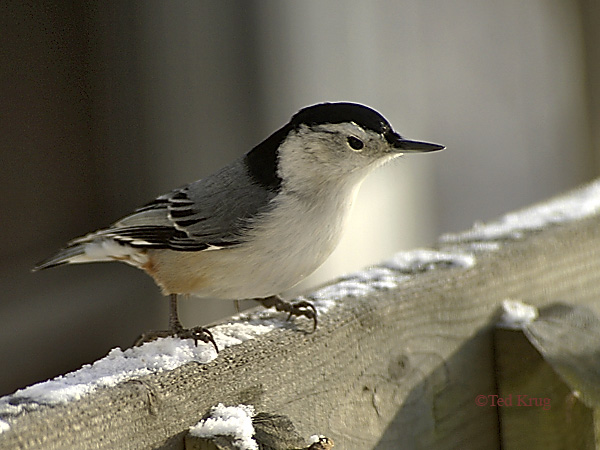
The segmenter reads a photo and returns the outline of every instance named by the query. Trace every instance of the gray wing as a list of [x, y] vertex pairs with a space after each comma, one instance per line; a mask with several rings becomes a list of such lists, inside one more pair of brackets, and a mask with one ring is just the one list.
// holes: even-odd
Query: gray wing
[[252, 182], [242, 161], [239, 160], [210, 176], [161, 196], [130, 215], [117, 222], [110, 228], [94, 233], [95, 237], [106, 236], [135, 247], [146, 248], [163, 248], [181, 251], [198, 251], [213, 247], [227, 247], [242, 243], [245, 229], [251, 221], [271, 208], [271, 200], [277, 195]]

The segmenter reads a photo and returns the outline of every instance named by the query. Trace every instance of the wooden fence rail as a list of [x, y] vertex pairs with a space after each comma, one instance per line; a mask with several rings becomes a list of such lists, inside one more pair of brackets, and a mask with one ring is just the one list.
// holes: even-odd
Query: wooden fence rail
[[[265, 448], [292, 449], [309, 447], [308, 437], [319, 433], [332, 439], [336, 449], [434, 449], [597, 448], [598, 432], [596, 417], [600, 335], [596, 314], [600, 314], [600, 192], [597, 182], [549, 203], [510, 215], [494, 224], [440, 240], [436, 249], [399, 255], [393, 261], [346, 278], [318, 292], [312, 299], [320, 308], [319, 328], [310, 334], [310, 323], [299, 318], [286, 325], [280, 313], [269, 313], [272, 330], [223, 349], [216, 358], [206, 363], [191, 361], [173, 369], [127, 377], [110, 385], [98, 384], [69, 401], [48, 401], [27, 391], [0, 399], [0, 449], [172, 449], [195, 448], [236, 448], [219, 440], [208, 443], [188, 436], [188, 430], [218, 404], [254, 406], [256, 429], [265, 422], [272, 430], [255, 434]], [[517, 331], [497, 330], [496, 325], [504, 299], [518, 300], [541, 309], [540, 317]], [[549, 399], [551, 406], [515, 404], [518, 395]], [[554, 432], [553, 439], [545, 439], [549, 429]], [[563, 306], [542, 309], [557, 302]], [[574, 429], [583, 438], [573, 438]], [[245, 322], [233, 317], [232, 324]]]

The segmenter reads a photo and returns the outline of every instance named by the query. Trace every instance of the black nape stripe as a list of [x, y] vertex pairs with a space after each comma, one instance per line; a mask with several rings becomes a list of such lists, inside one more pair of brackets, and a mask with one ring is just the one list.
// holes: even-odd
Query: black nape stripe
[[285, 139], [292, 128], [288, 124], [275, 132], [270, 136], [251, 150], [244, 158], [244, 163], [247, 169], [249, 175], [253, 181], [271, 191], [276, 192], [280, 189], [282, 181], [278, 174], [278, 151], [281, 144]]

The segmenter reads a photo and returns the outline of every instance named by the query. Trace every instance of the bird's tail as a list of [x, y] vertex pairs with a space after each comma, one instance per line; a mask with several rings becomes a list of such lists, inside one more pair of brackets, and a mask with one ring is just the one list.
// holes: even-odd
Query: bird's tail
[[86, 254], [85, 244], [74, 244], [62, 249], [54, 255], [38, 263], [33, 269], [33, 271], [37, 271], [69, 263], [88, 262], [82, 258]]
[[119, 242], [111, 237], [107, 236], [109, 230], [102, 230], [71, 241], [68, 245], [53, 256], [37, 264], [32, 271], [37, 271], [65, 264], [113, 261], [121, 261], [132, 265], [136, 267], [141, 267], [147, 262], [146, 251], [137, 249], [125, 243]]

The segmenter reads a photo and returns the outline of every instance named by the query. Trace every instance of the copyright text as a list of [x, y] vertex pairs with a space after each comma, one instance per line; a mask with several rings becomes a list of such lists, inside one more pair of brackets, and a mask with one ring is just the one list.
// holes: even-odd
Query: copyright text
[[475, 403], [477, 406], [504, 407], [539, 407], [546, 411], [551, 409], [551, 399], [547, 397], [531, 397], [526, 394], [509, 394], [503, 397], [497, 394], [483, 394], [476, 396]]

